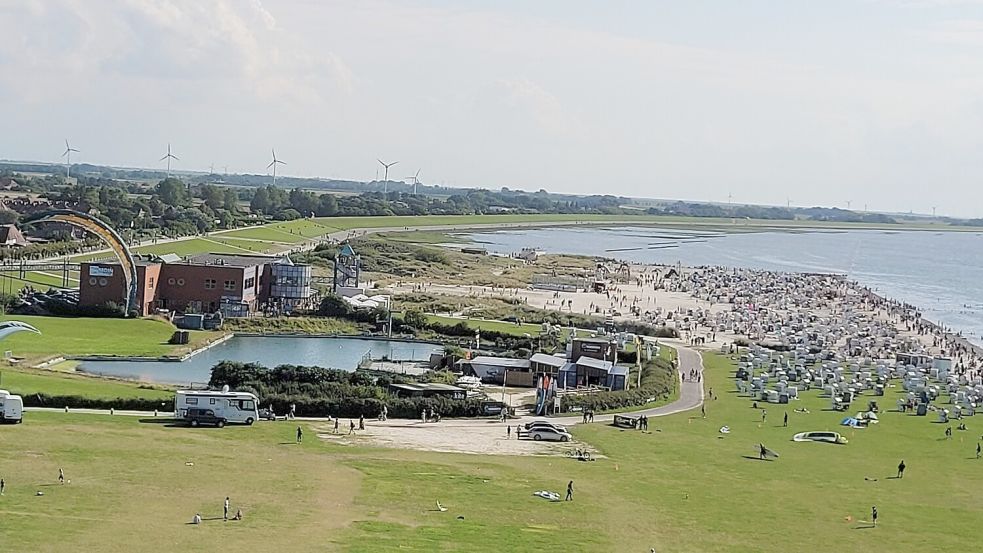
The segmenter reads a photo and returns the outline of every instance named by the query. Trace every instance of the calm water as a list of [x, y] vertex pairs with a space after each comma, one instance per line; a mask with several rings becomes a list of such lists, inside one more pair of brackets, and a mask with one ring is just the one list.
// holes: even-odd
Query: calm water
[[223, 360], [255, 362], [268, 367], [284, 364], [307, 365], [348, 370], [354, 370], [365, 354], [369, 353], [374, 360], [384, 356], [396, 360], [429, 360], [430, 354], [443, 350], [440, 346], [410, 342], [345, 338], [265, 337], [236, 337], [196, 355], [184, 362], [143, 362], [113, 361], [85, 362], [80, 365], [81, 369], [87, 372], [141, 380], [172, 383], [208, 382], [212, 366]]
[[638, 262], [669, 264], [679, 262], [689, 266], [716, 265], [798, 272], [825, 272], [845, 274], [889, 297], [906, 301], [921, 308], [929, 320], [940, 321], [962, 332], [975, 343], [983, 342], [983, 235], [976, 233], [945, 232], [847, 231], [723, 233], [707, 231], [685, 231], [635, 227], [613, 228], [552, 228], [515, 230], [470, 234], [470, 238], [484, 244], [490, 252], [508, 253], [533, 246], [549, 252], [604, 256]]

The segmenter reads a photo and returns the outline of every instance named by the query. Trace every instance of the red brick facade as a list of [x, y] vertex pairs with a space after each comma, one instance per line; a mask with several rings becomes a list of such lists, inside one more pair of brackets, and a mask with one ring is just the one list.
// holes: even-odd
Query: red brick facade
[[[253, 312], [268, 299], [271, 259], [257, 256], [228, 256], [227, 260], [221, 256], [209, 255], [206, 262], [195, 262], [195, 258], [180, 263], [164, 263], [157, 261], [137, 261], [137, 311], [142, 317], [151, 314], [158, 308], [181, 313], [212, 313], [220, 310], [223, 303], [235, 309]], [[122, 303], [125, 296], [125, 282], [120, 264], [87, 262], [81, 265], [79, 304], [91, 306], [103, 305], [109, 302]]]

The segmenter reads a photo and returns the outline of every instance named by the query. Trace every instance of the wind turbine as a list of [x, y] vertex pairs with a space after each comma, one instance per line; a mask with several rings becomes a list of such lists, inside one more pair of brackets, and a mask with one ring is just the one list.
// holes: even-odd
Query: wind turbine
[[67, 139], [65, 140], [66, 149], [62, 156], [62, 157], [66, 158], [66, 182], [70, 179], [71, 157], [71, 153], [74, 152], [79, 153], [80, 151], [71, 147]]
[[846, 202], [847, 210], [850, 210], [851, 208], [851, 200], [847, 200]]
[[384, 186], [384, 193], [388, 194], [388, 171], [390, 167], [398, 163], [398, 160], [387, 164], [379, 159], [376, 160], [385, 168], [384, 174], [385, 172], [384, 181], [385, 181]]
[[936, 208], [934, 205], [932, 208], [932, 217], [935, 218], [936, 216]]
[[278, 164], [286, 165], [284, 164], [286, 163], [278, 159], [275, 154], [275, 149], [272, 149], [272, 161], [268, 164], [267, 169], [270, 169], [272, 166], [273, 186], [277, 185], [276, 184], [276, 168]]
[[413, 179], [413, 183], [414, 187], [413, 190], [413, 194], [416, 195], [417, 193], [418, 178], [420, 173], [422, 169], [418, 169], [414, 176], [406, 177], [408, 179]]
[[166, 155], [162, 157], [159, 161], [165, 161], [166, 159], [167, 167], [166, 178], [170, 178], [171, 169], [170, 168], [170, 164], [171, 160], [179, 160], [179, 158], [171, 153], [171, 148], [169, 142], [167, 146], [167, 151]]

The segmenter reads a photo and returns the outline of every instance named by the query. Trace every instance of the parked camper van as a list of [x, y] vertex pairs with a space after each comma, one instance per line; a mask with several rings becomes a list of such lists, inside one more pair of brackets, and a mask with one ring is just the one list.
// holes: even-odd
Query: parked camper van
[[178, 390], [176, 394], [175, 401], [175, 418], [191, 423], [193, 419], [198, 418], [203, 410], [209, 411], [210, 415], [227, 423], [237, 423], [251, 425], [259, 419], [258, 406], [258, 400], [254, 394], [246, 392], [217, 391]]
[[20, 396], [11, 394], [5, 390], [0, 390], [0, 423], [21, 423], [23, 418], [23, 401]]

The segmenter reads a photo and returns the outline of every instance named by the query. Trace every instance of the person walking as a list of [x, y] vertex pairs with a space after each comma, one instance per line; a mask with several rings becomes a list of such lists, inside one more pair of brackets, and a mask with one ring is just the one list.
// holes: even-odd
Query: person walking
[[952, 430], [951, 426], [948, 426], [945, 431], [945, 435], [946, 439], [951, 439], [952, 435]]
[[507, 438], [510, 439], [511, 439], [512, 428], [511, 425], [507, 425]]
[[765, 423], [767, 415], [767, 411], [766, 409], [762, 409], [761, 418], [761, 422], [764, 423]]
[[[980, 459], [981, 458], [981, 454], [983, 454], [983, 448], [981, 448], [981, 444], [979, 443], [977, 444], [976, 453], [976, 459]], [[2, 490], [2, 486], [0, 486], [0, 490]]]
[[302, 444], [303, 435], [303, 431], [302, 429], [299, 425], [296, 430], [296, 443], [300, 444], [301, 442]]
[[787, 427], [788, 425], [788, 413], [786, 412], [784, 413], [783, 422], [783, 427]]
[[58, 480], [60, 484], [64, 484], [65, 483], [65, 479], [64, 472], [62, 468], [59, 468], [58, 471], [59, 473]]
[[877, 507], [876, 506], [872, 506], [871, 517], [872, 515], [872, 526], [876, 526], [878, 515]]
[[230, 507], [230, 498], [226, 497], [224, 501], [223, 508], [223, 519], [227, 522], [228, 518]]
[[2, 478], [0, 478], [0, 495], [1, 497], [4, 493], [5, 489], [5, 480]]
[[573, 482], [572, 480], [568, 483], [565, 501], [572, 501], [573, 499]]
[[900, 478], [899, 479], [903, 478], [904, 472], [906, 468], [906, 464], [905, 463], [902, 459], [898, 466], [898, 471], [897, 478]]
[[701, 403], [701, 410], [702, 418], [706, 419], [706, 414], [705, 405], [702, 405]]
[[334, 423], [333, 433], [338, 434], [339, 432], [339, 419], [337, 418], [335, 418]]
[[353, 435], [355, 432], [355, 428], [356, 428], [355, 424], [353, 420], [350, 420], [350, 428], [349, 435]]
[[759, 459], [764, 460], [767, 454], [767, 449], [763, 444], [759, 443]]

